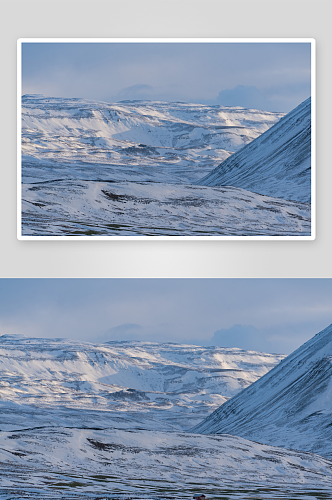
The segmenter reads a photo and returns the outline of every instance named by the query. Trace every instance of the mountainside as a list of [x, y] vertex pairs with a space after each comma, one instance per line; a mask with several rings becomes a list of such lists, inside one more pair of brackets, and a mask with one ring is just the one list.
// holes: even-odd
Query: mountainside
[[256, 443], [230, 435], [208, 436], [183, 431], [199, 421], [208, 409], [216, 407], [277, 365], [284, 356], [237, 349], [194, 346], [170, 343], [161, 344], [149, 342], [111, 342], [99, 344], [62, 339], [43, 339], [12, 335], [0, 336], [0, 413], [0, 499], [30, 500], [97, 500], [102, 498], [147, 500], [188, 499], [201, 492], [209, 498], [226, 498], [230, 500], [323, 499], [328, 500], [332, 485], [332, 461], [311, 453], [294, 451]]
[[145, 182], [106, 182], [75, 180], [59, 180], [24, 185], [22, 189], [22, 215], [23, 235], [38, 236], [173, 236], [264, 236], [307, 236], [311, 234], [311, 212], [309, 204], [284, 200], [255, 194], [239, 188], [224, 187], [187, 186]]
[[22, 99], [22, 197], [21, 232], [24, 237], [43, 236], [88, 237], [123, 236], [127, 237], [152, 236], [156, 237], [257, 236], [311, 236], [311, 208], [307, 200], [293, 201], [272, 197], [266, 192], [260, 194], [229, 185], [225, 187], [196, 185], [201, 178], [226, 159], [276, 124], [285, 114], [267, 112], [237, 107], [212, 106], [186, 103], [170, 103], [147, 101], [131, 101], [112, 104], [81, 99], [48, 98], [36, 95], [25, 95]]
[[332, 485], [332, 461], [316, 455], [263, 445], [232, 436], [211, 436], [174, 432], [151, 431], [143, 429], [120, 429], [110, 425], [106, 428], [48, 427], [30, 428], [0, 433], [0, 499], [7, 500], [39, 499], [84, 500], [177, 500], [192, 499], [194, 494], [203, 493], [210, 499], [245, 500], [330, 500]]
[[[61, 414], [68, 424], [90, 419], [103, 425], [113, 419], [119, 424], [126, 411], [125, 421], [132, 418], [140, 426], [148, 425], [149, 429], [162, 425], [166, 429], [185, 429], [197, 422], [201, 420], [206, 412], [215, 408], [268, 371], [284, 356], [215, 347], [207, 348], [177, 344], [165, 344], [137, 342], [111, 342], [104, 344], [95, 344], [64, 339], [35, 339], [11, 335], [0, 337], [0, 403], [2, 414], [0, 429], [15, 428], [19, 426], [25, 411], [33, 412], [35, 423], [40, 420], [51, 424]], [[144, 414], [144, 419], [134, 416], [135, 411]], [[21, 405], [21, 417], [17, 412], [17, 404]], [[47, 407], [47, 417], [41, 410]], [[163, 422], [160, 422], [161, 409]], [[12, 405], [5, 405], [8, 400]]]
[[22, 99], [22, 134], [23, 180], [29, 182], [62, 179], [118, 180], [167, 182], [185, 184], [191, 183], [207, 173], [220, 162], [268, 129], [281, 118], [284, 114], [238, 108], [182, 103], [168, 103], [149, 101], [131, 101], [112, 104], [82, 99], [53, 98], [37, 95], [24, 95]]
[[194, 428], [193, 432], [206, 433], [228, 433], [263, 443], [309, 451], [328, 457], [332, 456], [332, 326], [330, 325], [290, 355], [281, 361], [279, 365], [250, 386], [229, 400]]
[[306, 202], [310, 202], [311, 196], [311, 98], [308, 98], [267, 131], [227, 159], [197, 183], [208, 186], [234, 186], [258, 193], [285, 199]]

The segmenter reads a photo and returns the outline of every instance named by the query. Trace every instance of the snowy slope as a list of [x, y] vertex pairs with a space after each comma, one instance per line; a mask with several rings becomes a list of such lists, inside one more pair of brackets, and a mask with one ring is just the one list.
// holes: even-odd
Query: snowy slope
[[264, 196], [236, 187], [224, 188], [194, 185], [200, 179], [235, 152], [239, 150], [276, 124], [285, 114], [267, 112], [237, 107], [211, 106], [186, 103], [170, 103], [147, 101], [129, 101], [112, 104], [81, 99], [50, 98], [38, 95], [27, 95], [22, 97], [22, 236], [311, 236], [311, 204]]
[[239, 151], [224, 161], [210, 173], [196, 183], [209, 186], [235, 186], [258, 193], [277, 197], [285, 199], [306, 202], [310, 202], [311, 196], [311, 98], [309, 98], [285, 116], [271, 128]]
[[110, 426], [105, 429], [83, 429], [60, 427], [33, 428], [0, 433], [0, 498], [8, 500], [61, 498], [65, 500], [89, 498], [104, 500], [172, 499], [176, 500], [191, 499], [195, 493], [203, 493], [210, 499], [245, 500], [300, 500], [329, 499], [332, 486], [332, 461], [309, 453], [297, 452], [260, 444], [232, 436], [207, 436], [187, 433], [118, 429]]
[[81, 179], [151, 181], [187, 184], [199, 179], [232, 153], [257, 137], [278, 121], [284, 114], [238, 108], [182, 103], [168, 103], [148, 101], [132, 101], [110, 104], [103, 102], [80, 99], [51, 98], [38, 95], [25, 95], [22, 99], [22, 133], [23, 181], [30, 182], [60, 179]]
[[23, 185], [22, 194], [22, 234], [28, 236], [194, 236], [261, 236], [265, 235], [278, 236], [307, 236], [311, 234], [311, 212], [309, 204], [284, 200], [256, 194], [239, 188], [225, 187], [188, 186], [170, 184], [135, 182], [109, 182], [66, 180], [54, 182], [49, 182]]
[[99, 344], [62, 339], [43, 339], [12, 335], [0, 336], [0, 368], [1, 372], [0, 409], [0, 499], [39, 499], [120, 499], [179, 500], [192, 498], [194, 493], [204, 492], [208, 498], [225, 498], [229, 500], [328, 499], [332, 486], [332, 461], [310, 453], [293, 451], [256, 443], [230, 435], [208, 436], [183, 431], [201, 419], [203, 414], [246, 387], [279, 363], [283, 356], [236, 349], [194, 346], [170, 343], [162, 344], [147, 342], [111, 342]]
[[286, 358], [276, 367], [249, 387], [245, 389], [224, 404], [192, 430], [202, 433], [228, 433], [263, 443], [309, 451], [328, 457], [332, 456], [332, 326], [330, 325]]
[[[185, 429], [199, 422], [207, 411], [215, 408], [272, 368], [284, 356], [215, 347], [207, 348], [177, 344], [166, 344], [135, 342], [112, 342], [104, 344], [94, 344], [63, 339], [34, 339], [11, 335], [0, 337], [0, 361], [1, 379], [0, 386], [1, 430], [17, 428], [21, 425], [26, 426], [24, 414], [33, 414], [33, 420], [51, 424], [60, 419], [69, 425], [78, 424], [91, 419], [92, 424], [104, 425], [112, 419], [117, 422], [137, 420], [132, 426], [142, 426], [150, 428]], [[43, 413], [43, 408], [48, 408], [47, 416]], [[137, 417], [136, 413], [141, 413], [141, 417]], [[84, 408], [85, 414], [79, 413]]]

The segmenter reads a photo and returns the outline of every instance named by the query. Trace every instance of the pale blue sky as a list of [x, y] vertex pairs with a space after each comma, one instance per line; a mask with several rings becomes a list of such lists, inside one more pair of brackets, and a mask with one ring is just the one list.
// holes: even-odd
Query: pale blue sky
[[332, 279], [0, 279], [0, 334], [17, 333], [40, 337], [62, 337], [85, 340], [95, 340], [105, 338], [116, 340], [127, 340], [134, 339], [167, 342], [181, 342], [208, 345], [232, 346], [271, 352], [289, 353], [332, 322]]
[[310, 43], [23, 43], [22, 48], [22, 60], [23, 76], [22, 93], [37, 93], [55, 97], [76, 97], [113, 102], [128, 99], [149, 99], [153, 100], [194, 102], [211, 104], [238, 105], [274, 111], [289, 111], [310, 96]]

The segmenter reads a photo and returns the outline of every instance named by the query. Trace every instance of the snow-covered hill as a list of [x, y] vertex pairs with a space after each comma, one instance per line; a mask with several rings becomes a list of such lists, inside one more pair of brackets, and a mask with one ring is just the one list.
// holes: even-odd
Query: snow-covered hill
[[311, 196], [311, 98], [309, 98], [285, 116], [277, 123], [267, 131], [227, 159], [197, 183], [208, 186], [236, 186], [253, 192], [285, 199], [306, 202], [310, 202]]
[[0, 336], [0, 499], [67, 500], [100, 499], [139, 499], [159, 500], [169, 498], [180, 500], [192, 498], [193, 494], [202, 492], [209, 498], [225, 498], [229, 500], [328, 499], [332, 486], [332, 461], [310, 453], [293, 451], [256, 443], [234, 436], [206, 436], [183, 431], [199, 421], [208, 410], [219, 405], [277, 365], [284, 356], [237, 349], [143, 342], [111, 342], [99, 344], [62, 339], [43, 339], [12, 335]]
[[210, 499], [245, 500], [329, 500], [332, 487], [332, 461], [309, 453], [292, 451], [256, 443], [229, 435], [217, 436], [208, 436], [174, 432], [151, 431], [139, 429], [119, 429], [113, 427], [94, 429], [57, 426], [25, 429], [0, 433], [0, 500], [43, 499], [81, 500], [89, 498], [96, 500], [177, 500], [192, 499], [194, 494], [203, 493]]
[[131, 101], [112, 104], [81, 99], [50, 98], [36, 95], [27, 95], [22, 97], [22, 236], [309, 236], [311, 232], [311, 212], [309, 203], [292, 202], [261, 195], [229, 186], [225, 188], [193, 185], [224, 160], [276, 124], [283, 114], [242, 108], [181, 103], [169, 103], [145, 101]]
[[[64, 339], [34, 339], [12, 335], [0, 337], [0, 406], [2, 410], [0, 429], [26, 427], [26, 414], [33, 413], [35, 422], [54, 423], [61, 413], [69, 425], [86, 423], [91, 417], [92, 425], [104, 425], [112, 419], [119, 424], [125, 413], [124, 422], [137, 420], [132, 426], [172, 429], [185, 429], [199, 422], [207, 412], [215, 408], [271, 369], [283, 356], [216, 347], [204, 347], [175, 344], [166, 344], [135, 342], [111, 342], [104, 344], [95, 344]], [[42, 408], [48, 408], [46, 416]], [[143, 414], [137, 418], [136, 412]], [[4, 401], [12, 403], [9, 407]]]
[[262, 195], [236, 187], [213, 187], [194, 184], [234, 153], [274, 126], [284, 114], [242, 108], [182, 103], [169, 103], [146, 101], [130, 101], [113, 104], [81, 99], [50, 98], [38, 95], [25, 95], [22, 99], [22, 236], [228, 236], [311, 236], [311, 207], [307, 200], [293, 201]]
[[22, 132], [23, 182], [32, 182], [61, 179], [150, 181], [190, 184], [209, 172], [223, 160], [268, 129], [281, 118], [284, 114], [238, 108], [182, 103], [169, 103], [149, 101], [131, 101], [112, 104], [81, 99], [53, 98], [37, 95], [25, 95], [22, 99]]
[[263, 443], [309, 451], [331, 458], [332, 452], [332, 324], [283, 360], [272, 370], [260, 379], [225, 403], [201, 423], [192, 430], [201, 433], [228, 433]]
[[309, 204], [284, 200], [256, 194], [239, 188], [224, 187], [189, 186], [144, 182], [107, 182], [72, 180], [58, 181], [23, 185], [22, 194], [22, 234], [28, 236], [219, 236], [307, 236], [311, 234], [311, 212]]

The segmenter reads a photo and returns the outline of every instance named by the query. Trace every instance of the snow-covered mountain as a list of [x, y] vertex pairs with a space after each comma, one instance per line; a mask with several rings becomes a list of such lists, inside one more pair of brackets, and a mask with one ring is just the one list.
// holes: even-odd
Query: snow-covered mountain
[[238, 108], [182, 103], [169, 103], [149, 101], [129, 101], [112, 104], [81, 99], [53, 98], [37, 95], [24, 95], [22, 99], [22, 134], [23, 180], [29, 182], [63, 179], [108, 180], [150, 181], [189, 184], [206, 174], [223, 160], [268, 129], [281, 118], [284, 114]]
[[216, 187], [193, 185], [235, 152], [239, 150], [276, 124], [284, 114], [242, 108], [182, 103], [169, 103], [145, 101], [131, 101], [112, 104], [81, 99], [48, 98], [44, 96], [28, 95], [22, 97], [22, 236], [285, 236], [309, 236], [311, 232], [311, 204], [261, 195], [235, 187]]
[[202, 414], [219, 405], [277, 365], [284, 356], [237, 349], [143, 342], [111, 342], [99, 344], [62, 339], [43, 339], [12, 335], [0, 336], [0, 500], [47, 499], [76, 500], [110, 498], [114, 499], [159, 500], [170, 498], [177, 500], [188, 499], [201, 492], [209, 498], [226, 498], [230, 500], [327, 499], [332, 487], [332, 461], [311, 453], [294, 451], [256, 443], [231, 435], [215, 436], [199, 435], [183, 431], [202, 418]]
[[331, 458], [332, 452], [332, 325], [330, 325], [283, 360], [273, 369], [260, 379], [225, 403], [201, 423], [192, 430], [201, 433], [228, 433], [263, 443], [313, 452]]
[[208, 186], [233, 186], [242, 188], [253, 192], [285, 199], [306, 202], [310, 202], [311, 196], [311, 98], [308, 98], [267, 131], [227, 159], [197, 183]]
[[[21, 425], [26, 426], [25, 411], [34, 413], [34, 420], [53, 424], [61, 412], [69, 425], [92, 419], [94, 425], [104, 425], [114, 419], [118, 425], [126, 411], [125, 421], [137, 419], [137, 412], [144, 414], [144, 418], [131, 426], [184, 430], [200, 421], [207, 412], [215, 408], [266, 373], [285, 356], [216, 347], [204, 347], [175, 344], [165, 344], [137, 342], [109, 342], [105, 344], [95, 344], [64, 339], [36, 339], [12, 335], [0, 337], [0, 405], [2, 409], [1, 430], [16, 428]], [[4, 401], [9, 401], [13, 405], [3, 407]], [[42, 408], [48, 408], [47, 416], [43, 414]], [[22, 410], [17, 414], [17, 404]]]

